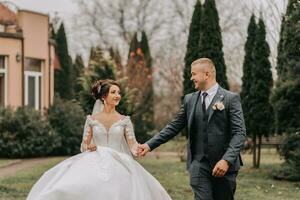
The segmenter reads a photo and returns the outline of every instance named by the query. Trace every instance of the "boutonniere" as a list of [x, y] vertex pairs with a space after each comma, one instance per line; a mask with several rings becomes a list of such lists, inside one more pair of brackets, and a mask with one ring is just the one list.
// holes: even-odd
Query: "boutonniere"
[[218, 110], [223, 111], [221, 110], [225, 109], [225, 107], [223, 103], [224, 102], [218, 101], [220, 102], [216, 102], [213, 106], [213, 108], [212, 106], [213, 110]]

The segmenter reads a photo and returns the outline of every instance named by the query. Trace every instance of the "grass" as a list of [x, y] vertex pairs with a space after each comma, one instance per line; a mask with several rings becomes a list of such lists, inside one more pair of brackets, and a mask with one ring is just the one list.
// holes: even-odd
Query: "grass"
[[[260, 169], [251, 169], [251, 163], [252, 159], [251, 155], [243, 155], [245, 165], [240, 172], [238, 179], [238, 186], [236, 194], [236, 200], [251, 200], [255, 199], [268, 200], [298, 200], [300, 196], [300, 182], [277, 181], [272, 179], [271, 174], [274, 169], [279, 169], [281, 161], [275, 151], [266, 149], [262, 153], [262, 161]], [[193, 195], [188, 182], [188, 175], [185, 170], [185, 163], [180, 162], [177, 158], [171, 157], [169, 158], [158, 159], [152, 158], [144, 158], [138, 160], [152, 175], [156, 177], [169, 193], [173, 200], [193, 200]], [[38, 166], [36, 168], [20, 172], [15, 176], [0, 181], [0, 200], [23, 200], [34, 183], [39, 178], [43, 172], [51, 167], [65, 158], [57, 158], [46, 165]]]
[[19, 161], [18, 159], [0, 159], [0, 167], [2, 167], [15, 163]]
[[262, 158], [261, 165], [260, 169], [252, 169], [252, 155], [242, 155], [245, 162], [245, 167], [242, 168], [238, 177], [238, 186], [236, 195], [236, 199], [241, 200], [251, 200], [255, 199], [270, 200], [298, 200], [300, 196], [300, 182], [279, 181], [272, 179], [272, 174], [274, 170], [279, 169], [282, 162], [274, 149], [263, 149], [262, 154]]
[[189, 185], [188, 180], [188, 174], [185, 169], [185, 163], [180, 162], [177, 158], [157, 159], [153, 158], [151, 159], [145, 158], [138, 161], [153, 175], [153, 176], [157, 178], [159, 182], [160, 182], [174, 200], [192, 200], [192, 191]]
[[37, 166], [33, 169], [30, 169], [25, 171], [21, 171], [16, 174], [16, 176], [0, 180], [0, 200], [24, 200], [26, 197], [30, 189], [37, 180], [42, 174], [44, 171], [50, 168], [59, 162], [65, 159], [65, 157], [59, 157], [54, 159], [50, 162], [45, 165]]

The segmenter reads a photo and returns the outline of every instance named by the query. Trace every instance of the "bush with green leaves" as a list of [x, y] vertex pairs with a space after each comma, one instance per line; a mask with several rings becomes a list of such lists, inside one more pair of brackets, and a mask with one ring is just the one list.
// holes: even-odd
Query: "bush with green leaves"
[[280, 149], [280, 155], [284, 157], [285, 161], [286, 162], [282, 164], [282, 168], [274, 174], [274, 178], [277, 179], [283, 179], [291, 181], [300, 181], [300, 134], [299, 132], [295, 134], [288, 135], [284, 141]]
[[84, 112], [79, 103], [74, 100], [64, 100], [57, 97], [54, 103], [48, 110], [48, 119], [53, 129], [57, 132], [58, 136], [61, 141], [61, 145], [57, 146], [52, 152], [53, 155], [71, 155], [79, 153], [80, 145], [82, 138], [85, 116]]
[[60, 140], [57, 136], [56, 132], [52, 128], [47, 119], [42, 116], [40, 112], [32, 108], [28, 107], [21, 107], [14, 110], [8, 106], [7, 108], [1, 107], [0, 110], [0, 157], [15, 158], [35, 157], [49, 155], [50, 152], [60, 144]]
[[299, 22], [300, 16], [300, 0], [289, 0], [285, 14], [282, 19], [281, 27], [280, 40], [278, 46], [278, 51], [277, 66], [276, 66], [278, 77], [276, 86], [272, 100], [274, 104], [275, 112], [276, 131], [281, 134], [287, 134], [288, 136], [281, 150], [281, 153], [285, 159], [285, 162], [282, 169], [277, 172], [275, 178], [291, 180], [293, 181], [300, 180], [300, 134], [300, 108], [299, 104], [300, 90], [300, 30]]

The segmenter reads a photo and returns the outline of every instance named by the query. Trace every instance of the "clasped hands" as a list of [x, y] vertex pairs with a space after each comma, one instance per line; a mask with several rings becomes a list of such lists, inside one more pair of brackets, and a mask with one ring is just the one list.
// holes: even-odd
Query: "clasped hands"
[[[146, 144], [138, 144], [137, 151], [137, 156], [144, 156], [150, 151], [150, 147]], [[90, 145], [86, 145], [86, 149], [90, 151], [95, 151], [97, 150], [97, 146], [93, 144], [88, 144]]]
[[150, 149], [149, 145], [145, 143], [146, 144], [138, 144], [137, 151], [137, 156], [141, 157], [146, 155], [150, 150]]

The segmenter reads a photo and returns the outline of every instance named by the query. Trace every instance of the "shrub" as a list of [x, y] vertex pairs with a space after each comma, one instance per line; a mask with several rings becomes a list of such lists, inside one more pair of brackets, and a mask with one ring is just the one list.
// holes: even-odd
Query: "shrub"
[[60, 141], [55, 132], [52, 128], [47, 120], [42, 116], [40, 112], [33, 109], [29, 107], [21, 107], [14, 111], [11, 107], [5, 108], [1, 107], [0, 110], [0, 157], [17, 158], [32, 157], [43, 156], [48, 155], [56, 146], [60, 144]]
[[300, 133], [295, 133], [297, 134], [291, 134], [287, 136], [282, 145], [280, 149], [280, 155], [284, 157], [285, 161], [286, 162], [282, 164], [282, 168], [274, 174], [274, 178], [277, 179], [283, 179], [291, 181], [300, 181]]
[[56, 98], [54, 103], [48, 110], [48, 119], [50, 123], [53, 128], [58, 134], [59, 139], [61, 140], [61, 144], [54, 149], [52, 153], [54, 155], [71, 155], [79, 153], [80, 145], [82, 138], [84, 123], [85, 118], [84, 116], [84, 112], [79, 103], [73, 100], [63, 100], [59, 98]]

